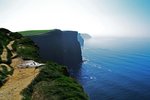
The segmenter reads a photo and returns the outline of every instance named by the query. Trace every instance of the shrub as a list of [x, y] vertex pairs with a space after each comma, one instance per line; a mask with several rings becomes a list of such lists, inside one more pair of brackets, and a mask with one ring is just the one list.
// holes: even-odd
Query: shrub
[[13, 40], [22, 38], [23, 36], [20, 34], [16, 32], [10, 34], [10, 38]]
[[18, 46], [17, 48], [17, 52], [19, 56], [20, 56], [24, 59], [31, 59], [35, 60], [39, 58], [37, 50], [38, 49], [32, 46], [27, 46], [21, 45], [23, 46]]
[[7, 60], [6, 64], [11, 64], [11, 60], [12, 54], [10, 50], [6, 47], [7, 51]]
[[18, 45], [19, 44], [24, 45], [33, 45], [34, 47], [34, 43], [30, 38], [26, 37], [23, 37], [17, 40]]

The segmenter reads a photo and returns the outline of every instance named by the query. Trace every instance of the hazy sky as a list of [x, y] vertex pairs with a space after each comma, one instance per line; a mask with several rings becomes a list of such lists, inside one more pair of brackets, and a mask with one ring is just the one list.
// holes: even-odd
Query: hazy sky
[[78, 31], [82, 33], [89, 33], [94, 35], [107, 36], [135, 36], [150, 37], [150, 0], [0, 0], [0, 27], [4, 27], [9, 29], [13, 31], [18, 31], [36, 29], [51, 29], [58, 28], [64, 30], [74, 30]]

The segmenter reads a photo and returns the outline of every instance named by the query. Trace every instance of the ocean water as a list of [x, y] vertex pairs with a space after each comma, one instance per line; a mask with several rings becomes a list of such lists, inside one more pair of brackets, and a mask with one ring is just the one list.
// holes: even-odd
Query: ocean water
[[82, 64], [82, 67], [77, 67], [70, 71], [73, 77], [74, 77], [81, 83], [84, 88], [84, 89], [89, 96], [91, 100], [150, 100], [150, 39], [130, 38], [98, 38], [96, 39], [92, 39], [85, 41], [85, 45], [82, 49], [83, 56], [86, 61]]

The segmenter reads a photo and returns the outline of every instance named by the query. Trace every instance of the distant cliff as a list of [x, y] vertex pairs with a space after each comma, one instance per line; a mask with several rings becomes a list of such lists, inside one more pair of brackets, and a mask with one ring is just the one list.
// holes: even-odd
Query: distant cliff
[[51, 30], [51, 31], [44, 34], [39, 35], [29, 36], [38, 46], [40, 49], [40, 56], [45, 60], [50, 60], [56, 62], [60, 64], [63, 64], [68, 66], [77, 65], [81, 63], [82, 61], [81, 47], [78, 41], [77, 35], [78, 37], [78, 32], [74, 31], [63, 31], [56, 29], [55, 30]]
[[92, 38], [89, 34], [85, 33], [81, 34], [81, 37], [84, 39], [88, 39]]

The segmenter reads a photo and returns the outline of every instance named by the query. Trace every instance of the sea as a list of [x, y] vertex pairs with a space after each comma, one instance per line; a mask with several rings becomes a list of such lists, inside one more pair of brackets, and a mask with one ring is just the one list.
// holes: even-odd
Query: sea
[[84, 61], [81, 65], [81, 67], [74, 67], [70, 72], [73, 77], [76, 78], [79, 83], [83, 86], [84, 90], [88, 95], [90, 99], [91, 100], [150, 100], [150, 39], [148, 38], [90, 38], [92, 39], [85, 40], [84, 46], [82, 48], [82, 54]]

